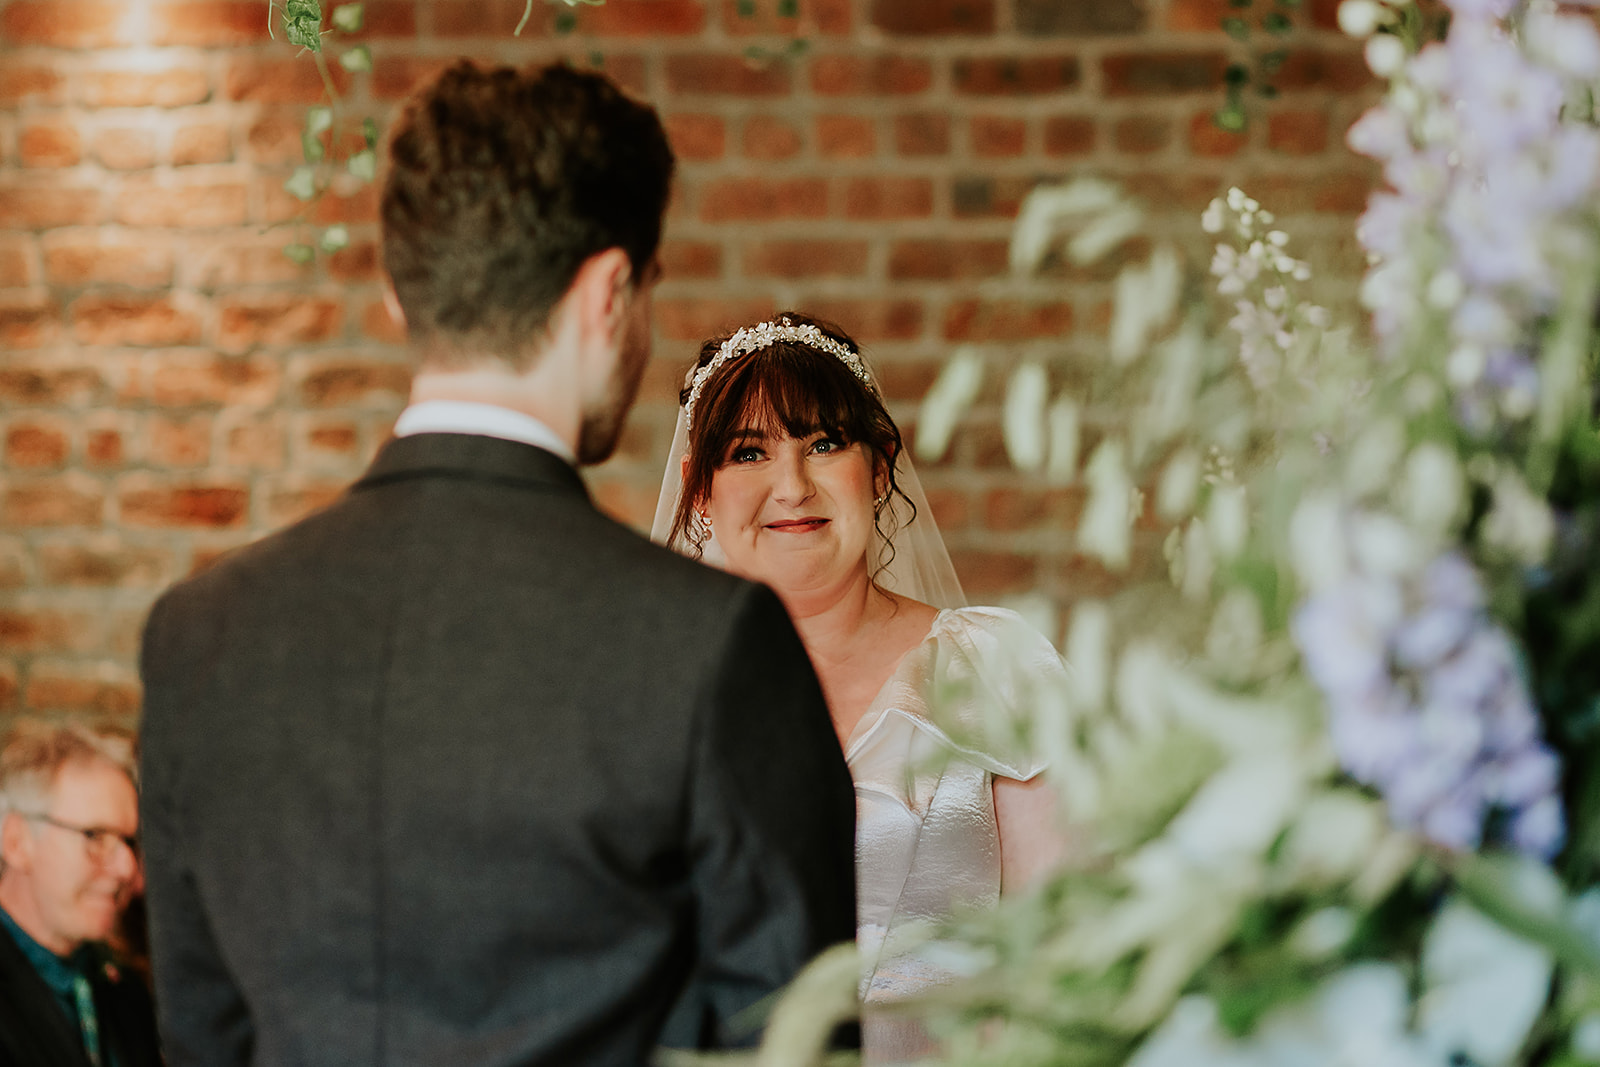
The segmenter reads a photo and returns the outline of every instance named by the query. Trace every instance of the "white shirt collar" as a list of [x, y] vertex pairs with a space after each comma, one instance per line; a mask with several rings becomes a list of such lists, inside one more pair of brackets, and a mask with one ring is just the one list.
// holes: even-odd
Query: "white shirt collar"
[[451, 433], [481, 435], [525, 443], [547, 450], [575, 465], [575, 457], [566, 442], [542, 421], [528, 414], [491, 404], [463, 401], [433, 400], [412, 404], [402, 411], [394, 426], [394, 436], [401, 437], [424, 433]]

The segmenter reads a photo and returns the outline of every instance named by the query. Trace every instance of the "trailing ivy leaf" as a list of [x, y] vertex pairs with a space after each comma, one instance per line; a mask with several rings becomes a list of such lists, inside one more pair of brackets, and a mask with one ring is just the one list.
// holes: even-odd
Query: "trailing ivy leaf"
[[324, 106], [315, 106], [308, 109], [305, 122], [305, 133], [314, 136], [330, 130], [333, 123], [333, 116], [331, 108]]
[[362, 133], [365, 144], [370, 149], [375, 148], [379, 140], [380, 134], [380, 129], [375, 119], [368, 117], [362, 121]]
[[286, 245], [282, 250], [287, 258], [298, 264], [307, 264], [315, 258], [315, 250], [309, 245], [301, 243]]
[[1232, 63], [1225, 69], [1224, 80], [1229, 89], [1235, 91], [1249, 82], [1249, 71], [1242, 63]]
[[597, 69], [603, 68], [605, 60], [604, 54], [598, 50], [590, 51], [588, 58], [591, 65]]
[[554, 22], [554, 28], [557, 33], [564, 35], [571, 34], [577, 27], [577, 15], [570, 11], [563, 11], [558, 14]]
[[376, 173], [376, 154], [370, 147], [351, 156], [347, 163], [349, 173], [364, 181], [371, 181], [375, 179]]
[[1282, 68], [1288, 57], [1288, 51], [1280, 49], [1264, 53], [1259, 58], [1259, 67], [1264, 74], [1271, 75], [1276, 73]]
[[339, 61], [341, 66], [347, 71], [354, 73], [372, 71], [372, 60], [370, 50], [365, 44], [348, 50], [341, 54]]
[[309, 166], [302, 166], [297, 168], [293, 174], [284, 184], [283, 188], [298, 199], [302, 201], [308, 201], [315, 197], [317, 192], [316, 187], [314, 170]]
[[798, 0], [778, 0], [777, 9], [777, 13], [780, 17], [787, 18], [793, 18], [798, 17], [799, 11], [799, 4]]
[[1275, 86], [1265, 84], [1258, 86], [1257, 91], [1260, 96], [1266, 99], [1274, 99], [1278, 97], [1279, 91]]
[[1247, 40], [1250, 34], [1249, 26], [1244, 19], [1236, 17], [1224, 18], [1221, 24], [1223, 30], [1232, 38], [1242, 41]]
[[1302, 0], [1276, 0], [1280, 6], [1291, 8], [1298, 8], [1302, 5]]
[[338, 5], [333, 9], [331, 20], [334, 27], [339, 30], [346, 33], [355, 33], [361, 29], [364, 21], [364, 4], [360, 2], [353, 2]]
[[786, 58], [796, 59], [805, 54], [809, 47], [809, 41], [804, 38], [793, 38], [787, 46], [784, 53]]
[[318, 53], [321, 49], [320, 29], [323, 15], [319, 0], [285, 0], [283, 24], [287, 40], [292, 44]]
[[1262, 19], [1263, 28], [1269, 33], [1276, 36], [1282, 36], [1290, 32], [1293, 28], [1291, 20], [1280, 12], [1271, 12]]
[[302, 140], [303, 156], [307, 163], [315, 163], [321, 160], [325, 154], [325, 149], [319, 137], [313, 134], [308, 130], [304, 130], [301, 136]]
[[1245, 9], [1250, 7], [1252, 3], [1252, 0], [1229, 0], [1229, 6], [1236, 9]]
[[736, 12], [740, 17], [747, 18], [753, 18], [757, 12], [757, 6], [755, 0], [737, 0], [736, 7]]
[[350, 244], [350, 235], [347, 227], [341, 223], [329, 227], [325, 230], [320, 241], [321, 248], [327, 252], [335, 252], [346, 247]]

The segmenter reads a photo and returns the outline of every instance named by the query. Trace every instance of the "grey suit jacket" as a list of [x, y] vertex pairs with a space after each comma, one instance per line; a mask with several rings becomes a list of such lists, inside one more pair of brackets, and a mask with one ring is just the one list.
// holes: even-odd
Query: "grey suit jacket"
[[242, 550], [166, 593], [145, 629], [142, 812], [157, 998], [169, 1065], [428, 1065], [641, 1064], [660, 1041], [713, 1046], [746, 1040], [729, 1021], [781, 985], [818, 949], [854, 937], [853, 790], [813, 672], [783, 609], [771, 592], [673, 555], [598, 513], [572, 467], [536, 447], [474, 435], [426, 434], [391, 441], [352, 492], [325, 511]]

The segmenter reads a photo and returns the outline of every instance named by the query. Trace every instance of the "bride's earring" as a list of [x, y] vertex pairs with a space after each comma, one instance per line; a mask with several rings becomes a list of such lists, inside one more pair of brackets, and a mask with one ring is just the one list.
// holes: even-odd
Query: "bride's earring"
[[710, 539], [712, 532], [712, 520], [708, 514], [694, 508], [691, 512], [690, 533], [691, 539], [698, 545]]

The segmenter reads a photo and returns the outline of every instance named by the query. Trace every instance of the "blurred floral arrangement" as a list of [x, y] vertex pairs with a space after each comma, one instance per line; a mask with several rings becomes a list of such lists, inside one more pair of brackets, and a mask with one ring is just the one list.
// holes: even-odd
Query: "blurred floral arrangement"
[[[1388, 92], [1349, 132], [1350, 146], [1382, 163], [1384, 181], [1357, 227], [1370, 264], [1359, 295], [1371, 330], [1346, 329], [1307, 298], [1312, 274], [1268, 209], [1235, 188], [1199, 220], [1215, 241], [1207, 294], [1165, 242], [1120, 272], [1107, 348], [1089, 390], [1052, 398], [1044, 366], [1026, 362], [1010, 371], [1001, 419], [1014, 464], [1086, 493], [1075, 544], [1113, 571], [1130, 571], [1136, 522], [1165, 531], [1166, 581], [1129, 583], [1117, 597], [1075, 605], [1063, 648], [1075, 676], [1069, 692], [1036, 692], [1032, 722], [991, 724], [995, 731], [1029, 730], [1085, 843], [1075, 863], [1046, 886], [934, 932], [919, 946], [965, 976], [913, 1008], [943, 1041], [942, 1062], [977, 1065], [1490, 1067], [1600, 1063], [1600, 425], [1596, 418], [1596, 317], [1600, 287], [1600, 38], [1590, 14], [1544, 0], [1455, 0], [1427, 10], [1405, 0], [1346, 0], [1339, 14]], [[1052, 255], [1090, 263], [1142, 233], [1142, 210], [1106, 182], [1036, 188], [1022, 208], [1011, 244], [1015, 271], [1030, 275]], [[923, 403], [916, 443], [920, 459], [939, 457], [986, 375], [979, 353], [956, 352]], [[762, 1062], [802, 1063], [819, 1045], [794, 1039], [795, 1020], [826, 1001], [816, 974], [777, 1012]], [[1104, 431], [1080, 460], [1092, 409]]]

